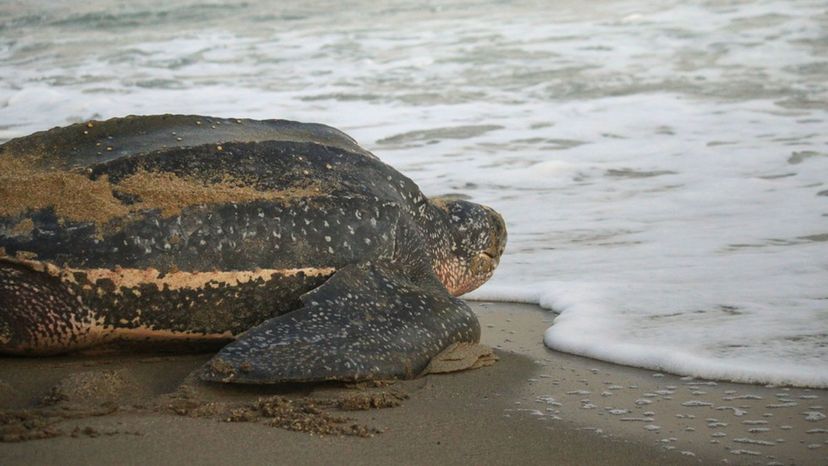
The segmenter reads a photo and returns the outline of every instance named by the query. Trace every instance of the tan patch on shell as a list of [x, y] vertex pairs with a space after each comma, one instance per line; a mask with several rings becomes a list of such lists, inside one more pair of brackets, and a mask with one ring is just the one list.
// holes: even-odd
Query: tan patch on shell
[[200, 341], [221, 340], [231, 340], [236, 337], [232, 332], [228, 331], [221, 333], [183, 332], [158, 329], [144, 326], [140, 326], [131, 328], [119, 327], [108, 327], [97, 324], [92, 327], [93, 331], [100, 335], [105, 339], [115, 338], [125, 340], [145, 340], [150, 339], [154, 340], [175, 341], [189, 341], [196, 340]]
[[19, 259], [26, 260], [33, 260], [37, 258], [38, 254], [31, 251], [19, 250], [15, 252], [15, 257]]
[[12, 235], [17, 236], [30, 236], [34, 228], [34, 223], [30, 218], [26, 218], [21, 221], [12, 227], [11, 231]]
[[136, 288], [141, 285], [148, 284], [155, 284], [160, 291], [166, 288], [173, 290], [184, 289], [198, 289], [222, 284], [231, 287], [254, 281], [270, 281], [275, 274], [281, 277], [288, 276], [294, 276], [301, 273], [310, 276], [330, 275], [334, 273], [335, 268], [310, 268], [274, 269], [259, 269], [252, 271], [173, 272], [162, 275], [158, 270], [152, 269], [68, 269], [74, 272], [80, 272], [85, 274], [87, 279], [91, 284], [103, 280], [111, 280], [117, 288]]
[[112, 196], [111, 183], [104, 177], [94, 181], [78, 172], [57, 170], [42, 169], [32, 160], [7, 156], [0, 156], [0, 216], [13, 216], [26, 211], [53, 207], [57, 217], [74, 221], [87, 221], [102, 224], [113, 218], [128, 215], [129, 209]]
[[[157, 209], [166, 217], [177, 215], [187, 206], [227, 203], [240, 203], [258, 200], [284, 201], [321, 195], [321, 188], [315, 185], [281, 190], [261, 191], [246, 185], [241, 181], [228, 176], [216, 183], [207, 183], [193, 177], [180, 177], [172, 173], [140, 170], [118, 183], [112, 183], [105, 175], [94, 181], [80, 170], [65, 171], [45, 167], [40, 158], [29, 156], [16, 157], [8, 155], [0, 155], [0, 216], [14, 216], [28, 211], [52, 207], [59, 218], [79, 222], [91, 222], [97, 224], [99, 230], [110, 221], [143, 211]], [[113, 191], [136, 197], [139, 201], [127, 206], [113, 195]]]
[[[98, 268], [82, 269], [65, 267], [61, 268], [47, 262], [20, 258], [14, 259], [5, 257], [0, 260], [23, 265], [37, 272], [44, 272], [61, 279], [64, 283], [70, 283], [84, 285], [94, 285], [103, 280], [111, 281], [116, 289], [135, 289], [142, 285], [151, 284], [156, 286], [159, 290], [200, 289], [210, 286], [217, 287], [221, 285], [232, 287], [258, 280], [269, 281], [275, 276], [283, 277], [301, 274], [308, 276], [325, 276], [332, 275], [336, 269], [331, 267], [315, 267], [280, 269], [258, 269], [251, 271], [172, 272], [164, 274], [154, 268], [140, 269], [123, 268], [109, 269]], [[77, 283], [76, 274], [84, 276], [87, 283]]]
[[218, 183], [207, 184], [194, 178], [184, 178], [168, 172], [151, 172], [140, 170], [112, 187], [118, 191], [139, 197], [141, 201], [132, 206], [129, 210], [160, 209], [163, 216], [168, 217], [179, 214], [182, 208], [194, 205], [229, 203], [242, 203], [257, 200], [287, 200], [319, 195], [320, 191], [318, 187], [296, 188], [274, 191], [260, 191], [248, 186], [244, 186], [242, 182], [228, 176]]
[[[78, 287], [100, 293], [114, 285], [114, 294], [121, 295], [128, 293], [138, 294], [140, 286], [155, 285], [159, 291], [186, 289], [196, 290], [220, 286], [233, 287], [252, 282], [266, 282], [300, 274], [311, 276], [330, 276], [336, 271], [331, 267], [278, 269], [258, 269], [251, 271], [170, 272], [163, 275], [156, 269], [83, 269], [57, 266], [52, 263], [19, 257], [0, 256], [0, 262], [18, 264], [36, 272], [43, 273], [60, 280], [67, 292], [77, 298], [80, 311], [75, 315], [70, 315], [61, 332], [40, 322], [33, 332], [32, 340], [22, 347], [3, 346], [3, 352], [45, 354], [81, 349], [113, 340], [211, 341], [232, 339], [235, 335], [230, 331], [211, 333], [169, 330], [141, 324], [140, 311], [130, 327], [123, 327], [106, 324], [106, 319], [86, 307], [78, 294]], [[60, 315], [43, 322], [60, 320]], [[0, 346], [8, 343], [0, 338]], [[46, 294], [48, 290], [41, 291]]]

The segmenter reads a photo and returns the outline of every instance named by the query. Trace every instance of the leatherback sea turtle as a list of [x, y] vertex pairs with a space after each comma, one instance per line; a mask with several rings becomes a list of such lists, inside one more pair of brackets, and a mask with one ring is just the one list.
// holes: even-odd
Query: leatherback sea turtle
[[54, 354], [107, 344], [181, 342], [226, 344], [202, 372], [206, 380], [249, 383], [415, 377], [435, 355], [456, 342], [478, 342], [481, 330], [475, 316], [457, 296], [479, 286], [491, 276], [505, 246], [506, 230], [502, 217], [490, 208], [462, 200], [428, 199], [411, 180], [384, 163], [339, 130], [326, 126], [279, 120], [262, 121], [175, 115], [126, 117], [71, 125], [8, 141], [0, 147], [0, 352], [10, 354]]

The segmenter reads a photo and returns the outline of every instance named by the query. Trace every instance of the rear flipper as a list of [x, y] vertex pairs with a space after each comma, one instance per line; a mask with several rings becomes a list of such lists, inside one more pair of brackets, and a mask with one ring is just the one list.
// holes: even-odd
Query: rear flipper
[[18, 260], [7, 257], [0, 257], [0, 354], [47, 355], [77, 350], [96, 344], [100, 339], [92, 313], [71, 290], [56, 275], [45, 263], [34, 261]]
[[413, 280], [405, 277], [390, 264], [370, 262], [346, 267], [338, 271], [326, 283], [302, 297], [304, 307], [291, 313], [270, 319], [246, 332], [234, 342], [225, 347], [205, 366], [202, 378], [211, 381], [257, 384], [335, 380], [355, 380], [416, 377], [426, 369], [432, 358], [454, 343], [480, 341], [480, 328], [476, 317], [464, 302], [451, 296], [430, 271]]

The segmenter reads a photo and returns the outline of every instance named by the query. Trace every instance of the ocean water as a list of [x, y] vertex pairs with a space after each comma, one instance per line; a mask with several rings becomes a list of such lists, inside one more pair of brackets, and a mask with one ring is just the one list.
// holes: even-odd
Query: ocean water
[[543, 340], [550, 348], [614, 362], [689, 375], [749, 382], [828, 387], [828, 4], [823, 0], [516, 2], [457, 1], [414, 7], [404, 1], [305, 2], [298, 8], [267, 2], [61, 1], [0, 1], [0, 140], [91, 118], [166, 112], [323, 122], [338, 127], [420, 184], [427, 194], [463, 193], [504, 213], [511, 240], [495, 277], [470, 298], [536, 302], [558, 314]]

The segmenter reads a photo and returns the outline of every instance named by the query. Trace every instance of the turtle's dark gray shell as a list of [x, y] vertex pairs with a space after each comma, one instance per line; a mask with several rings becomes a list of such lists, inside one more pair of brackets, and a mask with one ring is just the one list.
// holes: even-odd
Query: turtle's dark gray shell
[[415, 375], [438, 352], [453, 342], [478, 340], [480, 327], [466, 306], [446, 292], [475, 286], [490, 276], [506, 241], [502, 219], [489, 209], [469, 203], [430, 202], [413, 182], [363, 149], [345, 134], [328, 126], [277, 120], [261, 121], [166, 115], [129, 117], [59, 128], [10, 141], [0, 147], [0, 336], [0, 351], [23, 353], [60, 352], [108, 342], [136, 340], [228, 341], [259, 325], [220, 353], [208, 371], [210, 379], [257, 382]]

